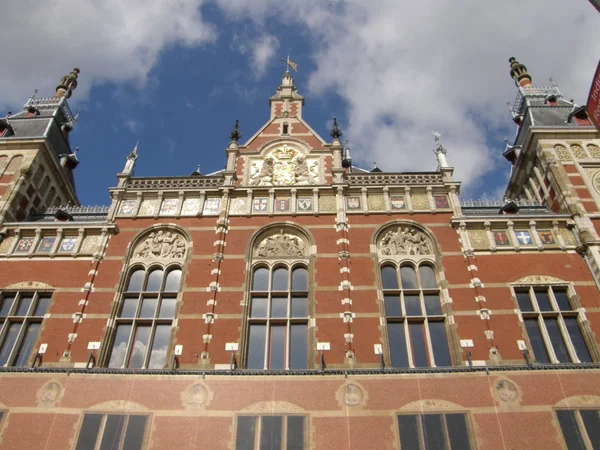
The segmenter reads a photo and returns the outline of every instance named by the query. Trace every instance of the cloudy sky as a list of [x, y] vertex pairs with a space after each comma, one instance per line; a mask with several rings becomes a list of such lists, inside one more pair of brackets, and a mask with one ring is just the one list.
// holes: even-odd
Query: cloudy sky
[[355, 162], [370, 168], [374, 161], [386, 171], [435, 170], [431, 129], [439, 131], [458, 179], [463, 180], [463, 197], [498, 196], [502, 191], [510, 168], [501, 156], [505, 138], [516, 134], [505, 102], [514, 100], [516, 89], [508, 74], [510, 55], [527, 65], [535, 85], [546, 85], [551, 76], [568, 99], [584, 104], [600, 52], [600, 14], [585, 0], [505, 0], [497, 3], [478, 0], [295, 0], [145, 0], [45, 1], [19, 0], [3, 10], [0, 22], [3, 62], [0, 74], [0, 108], [17, 111], [36, 87], [41, 95], [52, 95], [58, 80], [75, 66], [81, 69], [79, 85], [69, 104], [82, 112], [71, 142], [81, 148], [77, 180], [80, 198], [83, 204], [108, 204], [107, 187], [116, 184], [115, 173], [122, 169], [127, 154], [139, 138], [141, 155], [136, 170], [138, 176], [188, 175], [201, 163], [203, 174], [223, 168], [229, 131], [237, 118], [247, 139], [268, 119], [268, 97], [274, 93], [284, 68], [279, 58], [288, 54], [300, 65], [294, 81], [306, 99], [304, 118], [326, 139], [331, 119], [336, 115], [351, 146]]

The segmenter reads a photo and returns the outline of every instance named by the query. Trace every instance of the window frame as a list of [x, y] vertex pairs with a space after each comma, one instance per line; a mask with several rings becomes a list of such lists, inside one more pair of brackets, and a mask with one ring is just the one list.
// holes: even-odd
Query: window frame
[[84, 421], [86, 415], [98, 415], [102, 416], [96, 437], [96, 442], [93, 450], [98, 450], [100, 449], [106, 428], [107, 417], [110, 415], [117, 416], [125, 416], [125, 422], [122, 429], [117, 450], [127, 450], [123, 448], [129, 422], [130, 416], [141, 416], [146, 417], [146, 422], [142, 441], [140, 445], [140, 449], [145, 449], [150, 439], [152, 427], [153, 414], [150, 412], [109, 411], [103, 410], [93, 411], [95, 410], [88, 410], [81, 413], [74, 449], [77, 450], [77, 446], [80, 438]]
[[451, 450], [450, 444], [449, 427], [446, 419], [446, 415], [463, 415], [465, 423], [465, 431], [469, 442], [470, 450], [476, 450], [477, 448], [472, 419], [469, 411], [461, 410], [436, 410], [412, 411], [402, 411], [396, 412], [394, 420], [395, 424], [395, 431], [398, 437], [399, 448], [403, 450], [400, 432], [399, 416], [413, 416], [417, 418], [417, 423], [419, 440], [419, 444], [418, 448], [412, 448], [409, 450], [426, 450], [423, 427], [421, 417], [427, 415], [441, 415], [444, 434], [444, 448]]
[[578, 431], [583, 440], [586, 450], [594, 450], [593, 444], [589, 435], [588, 430], [581, 416], [581, 411], [594, 411], [600, 416], [600, 407], [564, 407], [554, 409], [554, 413], [556, 422], [560, 431], [561, 440], [564, 445], [564, 448], [569, 448], [560, 422], [558, 416], [558, 411], [564, 411], [573, 412]]
[[308, 448], [309, 438], [309, 415], [304, 413], [285, 412], [279, 413], [275, 412], [266, 414], [256, 413], [247, 413], [237, 414], [235, 417], [235, 431], [233, 448], [237, 450], [237, 445], [239, 425], [239, 417], [251, 417], [255, 419], [254, 439], [253, 450], [261, 450], [261, 437], [262, 419], [265, 417], [282, 417], [281, 450], [287, 450], [288, 420], [289, 417], [301, 417], [303, 420], [303, 428], [302, 432], [303, 438], [303, 443], [302, 448], [304, 449]]

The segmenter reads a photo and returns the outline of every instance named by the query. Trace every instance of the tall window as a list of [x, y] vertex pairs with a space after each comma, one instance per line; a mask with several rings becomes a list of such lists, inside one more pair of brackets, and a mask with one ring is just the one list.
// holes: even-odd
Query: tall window
[[434, 268], [428, 263], [421, 263], [418, 267], [410, 263], [404, 263], [399, 267], [393, 264], [387, 263], [381, 267], [381, 275], [391, 363], [392, 367], [412, 367], [445, 366], [451, 365], [445, 326], [445, 316], [442, 311], [440, 300], [440, 292], [436, 282]]
[[134, 415], [91, 413], [85, 413], [76, 446], [76, 450], [102, 450], [106, 449], [115, 450], [141, 450], [143, 447], [146, 431], [148, 427], [149, 416], [145, 415]]
[[165, 366], [173, 318], [175, 313], [176, 299], [180, 288], [182, 271], [179, 267], [170, 268], [166, 271], [161, 267], [153, 267], [148, 270], [136, 269], [130, 274], [127, 286], [122, 298], [120, 310], [116, 319], [116, 329], [109, 364], [110, 368], [140, 368], [161, 369]]
[[0, 294], [0, 366], [25, 366], [29, 361], [40, 331], [41, 325], [49, 306], [51, 297], [51, 293], [29, 292], [8, 292]]
[[305, 448], [305, 417], [294, 415], [271, 415], [267, 416], [238, 416], [237, 420], [236, 443], [235, 450], [301, 450]]
[[566, 410], [557, 410], [556, 413], [566, 447], [569, 450], [592, 450], [600, 448], [600, 410], [586, 409], [580, 409], [572, 410], [568, 409]]
[[433, 414], [403, 415], [397, 416], [401, 450], [411, 450], [415, 449], [422, 450], [436, 450], [440, 449], [449, 450], [468, 450], [472, 448], [469, 437], [467, 415], [462, 413], [435, 413]]
[[521, 313], [530, 343], [529, 347], [536, 361], [543, 363], [592, 362], [592, 358], [588, 349], [578, 322], [579, 316], [567, 286], [530, 286], [514, 288], [515, 294]]
[[308, 287], [308, 271], [304, 265], [296, 265], [291, 267], [280, 265], [273, 268], [258, 267], [253, 270], [251, 296], [248, 321], [248, 336], [247, 369], [307, 369]]

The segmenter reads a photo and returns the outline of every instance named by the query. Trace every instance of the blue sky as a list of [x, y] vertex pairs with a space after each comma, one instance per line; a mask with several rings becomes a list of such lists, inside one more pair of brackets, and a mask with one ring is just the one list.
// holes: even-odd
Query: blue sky
[[0, 40], [11, 43], [0, 74], [0, 107], [16, 111], [36, 87], [42, 95], [51, 95], [60, 77], [76, 66], [81, 69], [79, 85], [70, 102], [72, 109], [83, 111], [70, 141], [80, 149], [76, 180], [82, 204], [108, 204], [108, 187], [116, 184], [115, 174], [123, 168], [126, 156], [139, 138], [138, 176], [189, 175], [200, 163], [204, 174], [223, 168], [229, 131], [237, 118], [247, 139], [268, 119], [268, 99], [278, 86], [284, 67], [279, 58], [290, 54], [300, 67], [294, 81], [306, 99], [304, 118], [327, 140], [331, 118], [336, 116], [352, 146], [354, 160], [369, 168], [375, 160], [384, 171], [435, 170], [431, 129], [439, 131], [458, 179], [463, 181], [463, 197], [500, 196], [510, 167], [501, 157], [504, 137], [514, 137], [514, 129], [505, 103], [514, 99], [516, 89], [509, 77], [508, 58], [513, 55], [528, 66], [536, 84], [547, 84], [552, 75], [567, 97], [584, 104], [600, 50], [600, 39], [590, 40], [600, 27], [600, 16], [586, 0], [509, 0], [496, 4], [471, 0], [413, 2], [402, 0], [307, 0], [300, 2], [265, 0], [148, 0], [77, 2], [58, 0], [44, 3], [22, 0], [0, 17]]

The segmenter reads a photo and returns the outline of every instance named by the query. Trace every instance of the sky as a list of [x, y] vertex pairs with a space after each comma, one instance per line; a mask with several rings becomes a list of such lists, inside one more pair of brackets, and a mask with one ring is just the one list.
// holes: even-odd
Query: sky
[[504, 139], [516, 136], [506, 102], [515, 100], [516, 88], [509, 75], [508, 57], [514, 56], [528, 68], [535, 85], [548, 85], [550, 76], [568, 99], [584, 105], [600, 52], [600, 15], [587, 0], [505, 0], [496, 3], [477, 0], [277, 0], [145, 0], [45, 1], [21, 0], [4, 9], [0, 18], [0, 42], [4, 42], [0, 86], [0, 115], [20, 109], [35, 88], [41, 96], [51, 96], [61, 77], [75, 67], [80, 68], [79, 85], [69, 101], [72, 111], [81, 110], [80, 119], [71, 135], [71, 144], [80, 148], [76, 182], [81, 204], [109, 204], [108, 188], [116, 185], [116, 173], [122, 171], [127, 155], [139, 139], [139, 158], [136, 165], [136, 176], [186, 176], [200, 164], [204, 174], [223, 169], [229, 132], [238, 118], [244, 139], [253, 135], [269, 118], [268, 98], [275, 92], [285, 68], [280, 59], [289, 55], [299, 66], [294, 82], [306, 100], [302, 117], [327, 141], [332, 118], [336, 116], [351, 148], [354, 164], [370, 169], [375, 161], [383, 171], [435, 171], [433, 130], [438, 131], [462, 187], [461, 198], [501, 198], [511, 168], [501, 155], [505, 148]]

